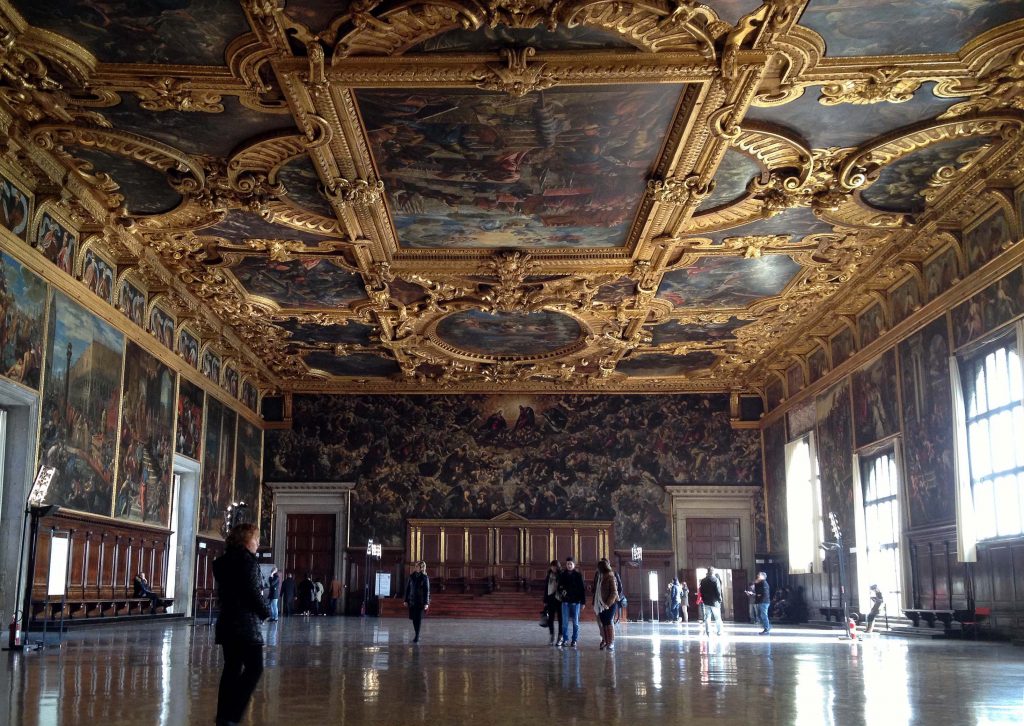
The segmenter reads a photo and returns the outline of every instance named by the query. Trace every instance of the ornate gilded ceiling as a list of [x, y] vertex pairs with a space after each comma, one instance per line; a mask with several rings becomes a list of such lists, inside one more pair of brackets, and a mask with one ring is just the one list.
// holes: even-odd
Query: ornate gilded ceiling
[[[56, 200], [84, 240], [77, 275], [99, 268], [131, 282], [134, 293], [104, 292], [113, 305], [144, 295], [177, 321], [176, 350], [199, 367], [230, 362], [266, 390], [349, 391], [552, 390], [759, 390], [775, 383], [797, 389], [843, 361], [847, 346], [865, 345], [933, 296], [928, 277], [947, 274], [932, 262], [953, 250], [950, 283], [968, 273], [964, 230], [988, 207], [1012, 207], [1021, 172], [1024, 105], [1024, 5], [1016, 0], [834, 0], [671, 2], [507, 0], [412, 2], [273, 0], [0, 1], [0, 125], [7, 133], [3, 161], [32, 183], [37, 200]], [[876, 331], [859, 340], [858, 320], [870, 312]]]

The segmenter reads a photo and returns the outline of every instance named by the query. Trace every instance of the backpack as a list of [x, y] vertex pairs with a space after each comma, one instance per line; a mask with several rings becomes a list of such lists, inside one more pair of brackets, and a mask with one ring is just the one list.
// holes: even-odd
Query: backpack
[[623, 608], [627, 607], [628, 602], [625, 594], [624, 589], [621, 578], [616, 570], [615, 576], [617, 587], [620, 597], [618, 601], [619, 606]]

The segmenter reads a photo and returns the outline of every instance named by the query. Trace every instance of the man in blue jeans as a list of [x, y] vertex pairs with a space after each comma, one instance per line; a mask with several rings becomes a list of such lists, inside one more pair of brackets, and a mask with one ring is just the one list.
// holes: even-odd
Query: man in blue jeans
[[[574, 560], [571, 556], [566, 558], [565, 567], [559, 577], [559, 590], [562, 594], [562, 613], [560, 638], [558, 646], [576, 648], [579, 631], [579, 615], [586, 596], [585, 586], [581, 572], [576, 569]], [[569, 640], [569, 623], [572, 623], [571, 644]]]
[[759, 635], [766, 635], [770, 634], [771, 626], [769, 619], [770, 593], [770, 587], [767, 581], [765, 572], [758, 572], [756, 579], [749, 593], [754, 595], [758, 620], [762, 625], [763, 629]]

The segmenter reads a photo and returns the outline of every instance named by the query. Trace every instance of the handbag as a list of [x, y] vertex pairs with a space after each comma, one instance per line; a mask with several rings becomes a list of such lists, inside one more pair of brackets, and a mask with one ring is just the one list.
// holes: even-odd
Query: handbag
[[566, 589], [561, 587], [556, 590], [555, 595], [555, 599], [560, 602], [562, 602], [568, 594]]
[[545, 609], [540, 612], [539, 626], [543, 628], [548, 628], [550, 625], [550, 619], [548, 611]]

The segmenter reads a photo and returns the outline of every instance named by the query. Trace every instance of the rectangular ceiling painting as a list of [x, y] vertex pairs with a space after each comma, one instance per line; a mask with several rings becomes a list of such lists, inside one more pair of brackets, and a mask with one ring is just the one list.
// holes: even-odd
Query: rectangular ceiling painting
[[678, 104], [684, 84], [551, 89], [516, 99], [504, 94], [479, 91], [374, 90], [357, 92], [357, 100], [378, 169], [385, 186], [400, 245], [409, 248], [605, 248], [623, 245]]

